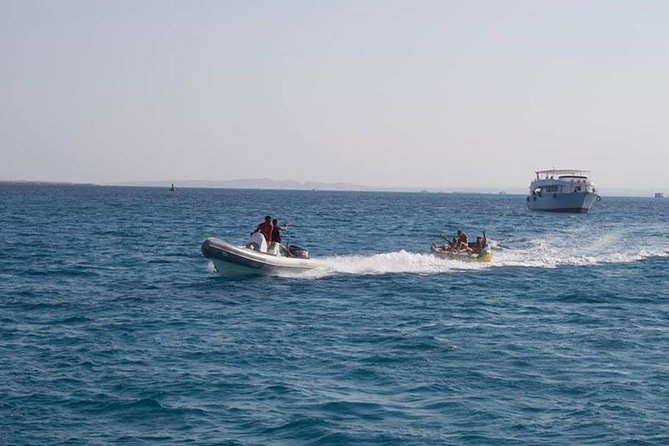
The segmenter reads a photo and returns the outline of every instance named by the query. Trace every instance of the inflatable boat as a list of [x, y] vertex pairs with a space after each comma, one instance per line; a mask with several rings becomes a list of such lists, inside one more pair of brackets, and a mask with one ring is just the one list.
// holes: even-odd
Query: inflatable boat
[[212, 262], [217, 272], [226, 277], [230, 277], [267, 274], [275, 274], [308, 271], [318, 266], [317, 261], [309, 258], [308, 250], [292, 245], [287, 246], [274, 242], [268, 246], [264, 236], [260, 233], [254, 233], [248, 243], [244, 246], [237, 246], [215, 237], [208, 238], [203, 242], [201, 249], [204, 256]]

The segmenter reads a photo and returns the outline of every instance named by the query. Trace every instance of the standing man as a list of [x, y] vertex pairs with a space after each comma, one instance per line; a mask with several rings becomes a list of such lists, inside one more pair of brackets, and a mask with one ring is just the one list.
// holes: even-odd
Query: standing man
[[252, 235], [257, 232], [259, 232], [264, 236], [266, 241], [268, 245], [271, 243], [272, 239], [273, 226], [271, 222], [271, 216], [267, 215], [264, 219], [264, 222], [260, 223], [257, 227], [251, 234]]
[[272, 238], [272, 242], [282, 243], [281, 242], [281, 231], [282, 231], [286, 230], [287, 226], [285, 224], [279, 227], [278, 220], [273, 218], [272, 223], [273, 227]]

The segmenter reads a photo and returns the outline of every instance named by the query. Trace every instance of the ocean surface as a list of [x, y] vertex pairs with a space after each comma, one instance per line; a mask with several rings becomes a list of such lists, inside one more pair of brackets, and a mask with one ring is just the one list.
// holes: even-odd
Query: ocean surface
[[[509, 195], [187, 189], [68, 186], [2, 185], [0, 189], [0, 445], [558, 445], [669, 445], [669, 199], [603, 197], [588, 214], [552, 214], [527, 211], [523, 196]], [[322, 268], [305, 274], [231, 280], [218, 276], [199, 250], [203, 239], [213, 235], [241, 245], [266, 213], [290, 225], [286, 237], [326, 263]], [[460, 227], [474, 237], [485, 230], [495, 250], [492, 264], [466, 263], [432, 257], [428, 249], [440, 232], [451, 234]]]

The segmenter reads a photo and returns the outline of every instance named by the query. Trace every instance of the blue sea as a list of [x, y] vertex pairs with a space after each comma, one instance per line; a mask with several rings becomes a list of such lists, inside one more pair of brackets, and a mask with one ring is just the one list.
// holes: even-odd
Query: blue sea
[[[522, 195], [184, 189], [83, 186], [1, 185], [0, 190], [0, 445], [669, 445], [669, 199], [604, 197], [588, 214], [557, 214], [528, 212]], [[266, 213], [290, 225], [283, 237], [307, 249], [326, 265], [310, 273], [231, 280], [219, 276], [200, 252], [201, 241], [212, 235], [241, 245]], [[433, 258], [428, 251], [440, 232], [451, 234], [460, 227], [474, 237], [485, 230], [495, 252], [490, 265]]]

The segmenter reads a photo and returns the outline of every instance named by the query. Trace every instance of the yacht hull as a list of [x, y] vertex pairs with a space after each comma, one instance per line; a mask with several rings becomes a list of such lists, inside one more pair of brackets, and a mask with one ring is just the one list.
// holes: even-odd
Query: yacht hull
[[532, 194], [527, 197], [527, 205], [530, 210], [553, 212], [587, 213], [599, 197], [596, 193], [588, 192], [570, 192], [568, 193], [554, 193]]

